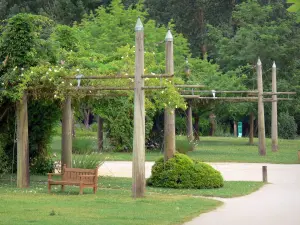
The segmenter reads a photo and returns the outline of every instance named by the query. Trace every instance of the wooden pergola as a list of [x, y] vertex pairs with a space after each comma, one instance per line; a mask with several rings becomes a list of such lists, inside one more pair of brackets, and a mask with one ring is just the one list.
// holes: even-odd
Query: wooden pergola
[[[132, 194], [133, 198], [137, 198], [144, 197], [145, 191], [145, 90], [154, 90], [167, 88], [160, 86], [144, 86], [144, 78], [172, 78], [174, 74], [173, 43], [173, 37], [169, 29], [165, 38], [166, 46], [166, 62], [165, 68], [166, 74], [152, 75], [144, 75], [144, 31], [142, 23], [138, 18], [135, 28], [135, 44], [136, 48], [135, 55], [135, 76], [126, 76], [114, 75], [99, 77], [97, 76], [65, 78], [69, 79], [127, 79], [129, 78], [134, 79], [134, 87], [77, 87], [69, 88], [69, 91], [118, 91], [116, 90], [130, 91], [134, 90], [134, 123], [133, 146], [133, 159], [132, 163], [133, 169], [132, 178]], [[259, 148], [260, 155], [266, 155], [265, 138], [264, 115], [264, 102], [272, 101], [272, 150], [277, 152], [278, 146], [277, 123], [277, 101], [289, 99], [277, 98], [277, 94], [296, 94], [293, 92], [277, 92], [276, 85], [276, 67], [274, 62], [272, 73], [272, 92], [263, 93], [262, 74], [262, 66], [259, 59], [257, 65], [258, 86], [257, 91], [221, 91], [197, 90], [206, 86], [202, 85], [173, 85], [179, 89], [182, 97], [186, 99], [204, 99], [212, 101], [220, 101], [218, 100], [233, 102], [251, 101], [258, 102]], [[18, 164], [17, 169], [17, 187], [29, 187], [29, 164], [28, 141], [28, 122], [27, 99], [26, 91], [23, 96], [17, 104], [17, 160]], [[72, 119], [71, 96], [66, 96], [63, 103], [62, 118], [62, 147], [61, 164], [72, 165]], [[164, 113], [164, 156], [165, 160], [171, 158], [175, 153], [175, 109], [167, 107]], [[210, 92], [215, 94], [220, 93], [244, 93], [252, 95], [247, 97], [211, 97], [200, 94]], [[192, 109], [190, 105], [188, 108], [188, 135], [189, 139], [193, 137], [192, 118]], [[85, 95], [98, 97], [99, 93], [88, 94]], [[263, 99], [263, 95], [271, 95], [272, 98]]]

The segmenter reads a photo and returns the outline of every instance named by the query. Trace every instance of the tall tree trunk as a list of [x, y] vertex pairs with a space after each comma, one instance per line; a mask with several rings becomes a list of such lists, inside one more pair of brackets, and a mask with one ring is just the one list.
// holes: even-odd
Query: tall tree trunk
[[89, 123], [90, 113], [90, 109], [84, 109], [84, 124], [87, 129], [89, 128]]
[[99, 115], [97, 119], [98, 125], [98, 152], [101, 152], [103, 149], [103, 139], [104, 141], [103, 136], [103, 120]]
[[187, 137], [189, 142], [193, 141], [194, 137], [193, 136], [193, 131], [192, 116], [192, 108], [190, 104], [188, 104], [188, 107], [186, 111], [187, 117], [186, 116], [187, 120]]
[[195, 114], [194, 115], [194, 139], [195, 141], [199, 141], [200, 140], [199, 129], [199, 123], [200, 119], [199, 118], [199, 114], [197, 113]]
[[249, 144], [253, 145], [254, 143], [254, 113], [252, 112], [250, 113], [249, 122], [250, 127], [249, 136]]
[[215, 116], [212, 112], [210, 115], [210, 136], [214, 136], [214, 135], [216, 128]]
[[76, 136], [75, 123], [75, 117], [73, 112], [72, 115], [72, 137], [75, 138]]
[[234, 131], [234, 137], [237, 137], [237, 124], [235, 120], [233, 125]]
[[199, 25], [201, 37], [202, 41], [201, 39], [201, 50], [203, 58], [204, 59], [206, 59], [207, 51], [207, 47], [205, 43], [204, 36], [205, 38], [205, 27], [204, 14], [204, 10], [201, 6], [201, 8], [199, 8], [199, 16], [198, 14]]

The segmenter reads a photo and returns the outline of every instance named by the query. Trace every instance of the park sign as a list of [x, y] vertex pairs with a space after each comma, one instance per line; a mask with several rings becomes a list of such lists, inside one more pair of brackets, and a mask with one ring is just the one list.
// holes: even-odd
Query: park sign
[[238, 122], [238, 137], [242, 137], [242, 122]]

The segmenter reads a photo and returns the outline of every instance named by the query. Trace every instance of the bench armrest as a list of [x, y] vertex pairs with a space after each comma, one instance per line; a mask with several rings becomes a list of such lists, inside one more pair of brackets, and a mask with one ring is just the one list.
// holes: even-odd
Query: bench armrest
[[53, 175], [54, 176], [60, 176], [63, 174], [59, 173], [48, 173], [48, 179], [51, 179]]

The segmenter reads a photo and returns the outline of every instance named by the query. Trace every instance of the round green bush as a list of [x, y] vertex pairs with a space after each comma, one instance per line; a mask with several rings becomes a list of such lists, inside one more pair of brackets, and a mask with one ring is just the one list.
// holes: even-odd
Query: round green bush
[[223, 186], [223, 178], [219, 171], [216, 170], [208, 164], [200, 162], [195, 162], [186, 155], [177, 153], [172, 158], [165, 162], [163, 158], [158, 159], [152, 168], [152, 172], [151, 176], [147, 181], [147, 185], [157, 187], [174, 188], [205, 189], [214, 188], [218, 188]]

